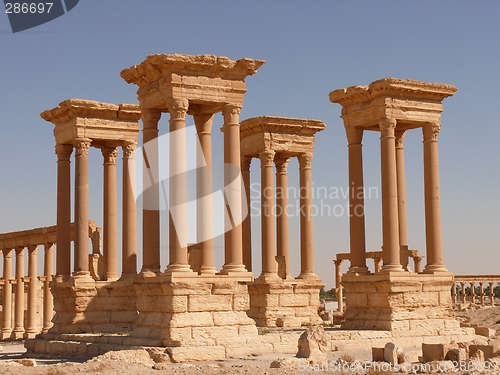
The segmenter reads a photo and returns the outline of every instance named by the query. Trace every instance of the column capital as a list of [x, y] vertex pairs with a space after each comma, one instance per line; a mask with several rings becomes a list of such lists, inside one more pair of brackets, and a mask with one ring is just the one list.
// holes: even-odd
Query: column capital
[[253, 158], [250, 156], [242, 156], [241, 159], [241, 170], [244, 171], [250, 171], [250, 168], [251, 162]]
[[333, 261], [336, 266], [341, 266], [341, 265], [343, 261], [343, 260], [338, 259], [334, 259]]
[[378, 123], [380, 128], [381, 134], [384, 137], [394, 137], [394, 133], [396, 128], [397, 123], [396, 119], [388, 118], [384, 118], [386, 119], [380, 119]]
[[424, 141], [433, 140], [437, 140], [437, 138], [441, 128], [441, 124], [439, 123], [434, 123], [430, 122], [432, 123], [427, 123], [422, 126], [423, 138]]
[[17, 246], [15, 249], [16, 254], [19, 254], [21, 251], [21, 254], [23, 250], [24, 252], [25, 247], [23, 246]]
[[242, 107], [242, 105], [236, 104], [225, 104], [222, 110], [222, 114], [224, 117], [225, 118], [229, 116], [238, 115], [239, 117]]
[[395, 133], [396, 148], [403, 148], [403, 145], [406, 132], [405, 130], [396, 130]]
[[169, 98], [167, 101], [167, 107], [170, 114], [170, 119], [185, 119], [189, 106], [189, 102], [188, 99], [184, 98]]
[[85, 138], [75, 138], [74, 143], [75, 151], [75, 155], [88, 155], [88, 153], [91, 143], [91, 139]]
[[36, 253], [37, 248], [38, 250], [38, 245], [30, 245], [28, 246], [27, 247], [27, 248], [30, 253], [34, 252]]
[[58, 157], [58, 161], [69, 161], [72, 153], [73, 151], [73, 145], [63, 144], [57, 144], [55, 147], [55, 152]]
[[141, 119], [143, 123], [148, 122], [153, 122], [157, 123], [160, 120], [161, 116], [161, 112], [159, 109], [149, 108], [141, 108]]
[[352, 126], [344, 125], [348, 142], [349, 145], [360, 144], [362, 143], [363, 133], [364, 133], [362, 128]]
[[273, 162], [275, 154], [275, 152], [274, 150], [270, 150], [268, 151], [263, 151], [259, 153], [259, 157], [261, 161], [261, 166], [273, 166]]
[[290, 158], [277, 156], [279, 157], [275, 157], [274, 162], [276, 166], [276, 173], [279, 174], [287, 174], [287, 167], [290, 160]]
[[211, 134], [212, 122], [213, 118], [213, 114], [209, 113], [194, 113], [193, 117], [197, 131], [198, 134]]
[[311, 169], [312, 160], [313, 158], [313, 154], [311, 153], [305, 153], [298, 156], [299, 165], [299, 169]]
[[116, 164], [116, 158], [118, 155], [118, 151], [116, 147], [102, 147], [101, 150], [104, 160], [104, 164]]
[[126, 158], [131, 158], [135, 157], [135, 153], [137, 148], [137, 141], [124, 141], [122, 145], [123, 157]]
[[12, 250], [14, 249], [10, 248], [4, 248], [3, 250], [2, 248], [2, 253], [4, 258], [11, 258], [12, 256]]

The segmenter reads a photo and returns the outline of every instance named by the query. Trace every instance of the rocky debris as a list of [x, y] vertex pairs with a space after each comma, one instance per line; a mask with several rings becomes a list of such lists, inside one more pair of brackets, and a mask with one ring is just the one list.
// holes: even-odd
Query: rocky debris
[[165, 363], [167, 364], [172, 363], [171, 357], [170, 356], [166, 349], [155, 347], [146, 347], [145, 349], [153, 361], [158, 364], [159, 363]]
[[398, 363], [397, 349], [396, 348], [395, 344], [391, 342], [387, 343], [384, 348], [384, 361], [393, 365]]
[[464, 348], [452, 348], [450, 349], [449, 349], [447, 354], [445, 358], [447, 360], [458, 362], [462, 362], [466, 360], [467, 358], [467, 350]]
[[292, 369], [296, 369], [298, 368], [298, 364], [301, 359], [300, 359], [296, 357], [292, 357], [290, 358], [279, 358], [275, 360], [271, 363], [270, 368], [279, 368]]
[[155, 362], [147, 351], [143, 349], [138, 349], [136, 350], [131, 350], [111, 351], [104, 354], [91, 359], [92, 360], [86, 361], [90, 363], [94, 362], [115, 361], [125, 362], [127, 363], [144, 365], [150, 367], [154, 366]]
[[37, 365], [36, 360], [34, 359], [23, 358], [21, 359], [16, 359], [12, 360], [13, 363], [17, 363], [23, 366], [30, 367], [36, 367]]
[[302, 358], [307, 358], [308, 362], [312, 364], [317, 363], [325, 363], [326, 359], [327, 337], [323, 327], [321, 326], [314, 326], [316, 327], [311, 327], [303, 333], [300, 337], [298, 341], [298, 351], [295, 357]]

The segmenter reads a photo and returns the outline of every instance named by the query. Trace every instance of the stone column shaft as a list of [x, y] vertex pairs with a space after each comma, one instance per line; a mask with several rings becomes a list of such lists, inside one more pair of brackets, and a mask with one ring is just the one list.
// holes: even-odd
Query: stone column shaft
[[137, 274], [137, 245], [136, 202], [134, 197], [133, 188], [136, 182], [135, 154], [137, 145], [136, 141], [127, 141], [122, 146], [123, 154], [122, 165], [123, 170], [122, 177], [122, 253], [122, 277], [131, 276]]
[[46, 333], [52, 326], [53, 308], [53, 298], [52, 294], [50, 290], [50, 283], [52, 279], [53, 271], [53, 244], [44, 244], [44, 271], [43, 298], [43, 324], [42, 333]]
[[25, 330], [24, 338], [34, 338], [38, 332], [36, 319], [37, 307], [38, 278], [37, 273], [37, 250], [38, 246], [28, 246], [28, 275], [29, 279], [28, 290], [28, 294], [27, 315], [28, 315], [26, 331]]
[[396, 163], [395, 140], [394, 134], [396, 126], [396, 120], [392, 119], [382, 119], [379, 123], [381, 134], [381, 156], [382, 178], [382, 214], [383, 236], [383, 246], [382, 250], [383, 260], [383, 264], [381, 272], [403, 271], [400, 262], [400, 249], [399, 245], [398, 216], [397, 177]]
[[474, 282], [470, 284], [471, 286], [471, 303], [475, 304], [475, 282]]
[[72, 145], [61, 145], [56, 145], [56, 153], [58, 157], [57, 172], [57, 242], [56, 269], [56, 273], [66, 279], [68, 279], [71, 273], [71, 241], [70, 237], [71, 229], [71, 203], [70, 158], [73, 149]]
[[484, 286], [483, 282], [480, 282], [480, 305], [483, 306], [484, 306]]
[[2, 249], [3, 257], [3, 275], [4, 283], [2, 293], [2, 302], [3, 324], [1, 331], [1, 339], [3, 340], [9, 338], [12, 332], [12, 285], [10, 281], [12, 278], [12, 249]]
[[187, 210], [187, 188], [186, 165], [187, 161], [186, 146], [186, 115], [189, 104], [187, 99], [177, 99], [169, 101], [168, 106], [170, 117], [170, 131], [169, 144], [170, 148], [169, 169], [169, 217], [169, 237], [170, 259], [167, 269], [168, 272], [187, 271], [191, 271], [188, 261], [187, 237], [188, 233]]
[[285, 265], [285, 268], [279, 276], [285, 279], [292, 279], [290, 272], [290, 246], [289, 223], [289, 215], [288, 208], [289, 204], [288, 189], [288, 180], [287, 167], [290, 160], [289, 158], [275, 158], [276, 170], [276, 211], [277, 215], [276, 219], [277, 251], [277, 255], [283, 257]]
[[116, 179], [116, 158], [118, 154], [118, 150], [114, 147], [106, 147], [101, 149], [104, 160], [104, 183], [103, 214], [104, 218], [103, 223], [104, 234], [103, 241], [103, 246], [105, 265], [106, 280], [118, 280], [117, 235], [117, 201], [116, 192], [117, 188]]
[[491, 306], [494, 306], [494, 287], [493, 289], [494, 283], [492, 282], [490, 282], [489, 285], [490, 288], [489, 291], [490, 302]]
[[274, 203], [274, 184], [273, 161], [275, 153], [274, 151], [265, 151], [260, 153], [261, 167], [261, 204], [262, 258], [262, 277], [271, 274], [276, 274], [275, 247], [275, 240], [274, 236], [275, 232]]
[[422, 268], [421, 264], [423, 257], [421, 256], [415, 256], [414, 258], [413, 256], [415, 271], [415, 273], [420, 273], [422, 272]]
[[241, 166], [240, 143], [240, 130], [239, 117], [241, 109], [241, 105], [226, 104], [222, 112], [224, 119], [223, 131], [224, 135], [224, 161], [225, 165], [224, 176], [224, 182], [226, 198], [227, 220], [225, 227], [231, 229], [226, 232], [224, 236], [225, 260], [221, 273], [224, 274], [247, 272], [243, 263], [242, 225], [243, 219], [242, 200], [242, 186], [238, 186], [237, 181]]
[[461, 300], [462, 304], [465, 304], [466, 302], [466, 296], [465, 283], [463, 282], [459, 283], [461, 284]]
[[157, 141], [158, 133], [158, 122], [161, 117], [161, 111], [156, 109], [141, 109], [141, 117], [143, 124], [143, 148], [145, 165], [143, 171], [143, 185], [148, 187], [143, 193], [143, 234], [142, 238], [143, 246], [143, 257], [142, 272], [147, 272], [160, 273], [160, 227], [159, 179], [159, 172], [158, 145]]
[[313, 227], [312, 204], [312, 171], [311, 167], [312, 159], [312, 154], [304, 154], [298, 157], [299, 161], [300, 198], [300, 240], [301, 262], [301, 272], [298, 278], [317, 278], [317, 277], [314, 271], [314, 236]]
[[75, 238], [74, 243], [75, 251], [74, 276], [90, 276], [89, 267], [89, 256], [88, 241], [89, 235], [88, 231], [89, 209], [89, 193], [88, 170], [88, 153], [91, 143], [90, 139], [83, 138], [75, 140], [74, 144], [75, 148], [75, 215], [74, 223], [75, 227]]
[[408, 271], [408, 256], [407, 252], [408, 248], [407, 227], [406, 193], [405, 172], [404, 149], [403, 143], [405, 135], [405, 131], [399, 130], [395, 130], [396, 154], [397, 184], [398, 208], [398, 228], [399, 234], [400, 256], [400, 261], [402, 266], [405, 271]]
[[23, 338], [24, 330], [24, 281], [23, 279], [25, 275], [24, 272], [24, 247], [18, 247], [15, 249], [16, 255], [16, 274], [15, 303], [15, 324], [12, 335], [12, 338], [16, 340]]
[[349, 210], [350, 232], [350, 265], [348, 273], [369, 274], [369, 270], [366, 263], [365, 226], [364, 203], [363, 159], [362, 154], [362, 143], [363, 129], [352, 127], [346, 127], [346, 132], [348, 140], [349, 190]]
[[426, 247], [427, 263], [424, 272], [430, 273], [435, 272], [447, 272], [443, 262], [440, 199], [439, 167], [438, 160], [438, 142], [437, 137], [440, 130], [440, 123], [431, 123], [423, 126], [424, 168], [424, 186], [425, 208]]
[[201, 149], [197, 148], [197, 167], [196, 171], [197, 205], [197, 241], [201, 243], [201, 263], [200, 274], [215, 274], [216, 270], [214, 263], [213, 232], [213, 213], [212, 190], [212, 137], [211, 130], [212, 128], [213, 114], [195, 114], [194, 117], [195, 124]]
[[251, 227], [250, 186], [251, 181], [250, 174], [250, 166], [252, 159], [251, 155], [243, 157], [241, 162], [242, 166], [242, 178], [243, 180], [246, 198], [246, 202], [248, 215], [245, 218], [242, 224], [242, 243], [243, 259], [243, 263], [246, 269], [251, 272], [252, 270], [252, 250]]
[[379, 257], [375, 257], [374, 260], [374, 269], [375, 273], [379, 273], [381, 270], [381, 260], [383, 260]]

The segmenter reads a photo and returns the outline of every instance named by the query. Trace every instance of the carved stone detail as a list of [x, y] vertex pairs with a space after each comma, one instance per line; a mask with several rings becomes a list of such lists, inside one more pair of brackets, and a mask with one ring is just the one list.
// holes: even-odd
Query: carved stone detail
[[290, 163], [290, 158], [278, 157], [276, 157], [274, 161], [276, 166], [277, 174], [287, 174], [287, 168], [289, 161]]
[[345, 125], [345, 129], [349, 145], [354, 144], [361, 144], [362, 142], [363, 134], [363, 130], [361, 127], [357, 127], [349, 126]]
[[189, 103], [188, 99], [184, 98], [172, 98], [167, 101], [167, 106], [170, 114], [170, 118], [173, 119], [184, 119], [186, 116], [189, 105]]
[[403, 146], [405, 136], [406, 132], [405, 130], [396, 130], [395, 133], [396, 143], [396, 147], [398, 148], [402, 148]]
[[396, 128], [397, 122], [395, 119], [386, 119], [388, 118], [379, 120], [379, 126], [381, 131], [381, 135], [384, 137], [394, 137], [394, 133]]
[[275, 154], [275, 151], [271, 150], [269, 151], [263, 151], [259, 153], [259, 157], [261, 161], [261, 166], [273, 166], [273, 162]]
[[128, 142], [124, 142], [122, 146], [123, 153], [123, 157], [126, 158], [131, 158], [135, 157], [135, 153], [137, 148], [137, 142], [135, 141], [126, 141]]
[[74, 140], [75, 154], [76, 155], [88, 155], [88, 151], [90, 147], [91, 143], [91, 140], [87, 138], [78, 138]]
[[146, 109], [141, 109], [141, 119], [144, 123], [149, 122], [153, 122], [158, 123], [161, 117], [161, 111], [157, 109], [150, 109], [144, 108]]
[[311, 153], [307, 153], [300, 155], [298, 158], [300, 169], [311, 169], [312, 160], [313, 158], [313, 154]]
[[250, 167], [252, 159], [252, 157], [250, 156], [242, 156], [241, 159], [241, 167], [242, 171], [250, 171]]
[[101, 150], [104, 160], [104, 164], [116, 164], [116, 158], [118, 155], [118, 151], [116, 147], [103, 147]]
[[429, 140], [437, 140], [437, 138], [441, 128], [441, 124], [439, 123], [428, 123], [424, 125], [423, 125], [422, 129], [423, 133], [424, 141]]
[[58, 161], [69, 161], [70, 158], [73, 151], [73, 147], [72, 145], [62, 144], [57, 144], [55, 148], [55, 153], [56, 153], [58, 157]]

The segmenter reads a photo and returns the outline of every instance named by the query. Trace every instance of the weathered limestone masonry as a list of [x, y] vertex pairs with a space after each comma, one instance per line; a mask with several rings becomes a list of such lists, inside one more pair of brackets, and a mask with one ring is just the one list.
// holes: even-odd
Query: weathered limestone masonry
[[[57, 107], [43, 112], [41, 117], [55, 125], [56, 153], [58, 157], [57, 182], [57, 229], [56, 275], [51, 284], [55, 310], [54, 325], [45, 337], [59, 333], [110, 332], [131, 330], [137, 316], [132, 279], [136, 272], [136, 236], [135, 224], [136, 218], [135, 201], [129, 176], [136, 172], [129, 170], [129, 159], [135, 158], [140, 114], [138, 105], [126, 104], [117, 105], [79, 99], [70, 99], [63, 102]], [[91, 146], [102, 149], [104, 169], [104, 191], [103, 243], [104, 273], [98, 276], [89, 260], [87, 220], [89, 206], [88, 153]], [[117, 252], [116, 158], [119, 146], [123, 151], [123, 231], [122, 274], [120, 280], [118, 275]], [[71, 274], [71, 258], [69, 229], [71, 216], [70, 199], [70, 158], [75, 148], [74, 239], [74, 270]]]
[[[342, 105], [342, 115], [349, 144], [349, 178], [351, 211], [350, 220], [350, 269], [342, 278], [346, 294], [346, 310], [342, 327], [348, 329], [379, 329], [392, 331], [393, 336], [412, 336], [449, 335], [462, 333], [458, 322], [453, 315], [450, 289], [453, 283], [453, 276], [444, 266], [442, 249], [437, 136], [441, 128], [440, 117], [442, 110], [442, 100], [456, 93], [456, 87], [449, 85], [391, 78], [385, 78], [365, 86], [354, 86], [330, 92], [330, 101]], [[416, 274], [404, 270], [400, 260], [400, 251], [408, 249], [406, 234], [406, 199], [404, 176], [403, 143], [405, 132], [419, 127], [423, 131], [425, 203], [426, 252], [427, 263], [422, 273]], [[382, 203], [383, 244], [382, 249], [383, 264], [379, 273], [371, 274], [366, 266], [365, 231], [364, 214], [356, 214], [356, 210], [364, 211], [363, 195], [357, 194], [363, 188], [362, 141], [363, 131], [381, 131]]]
[[[321, 322], [318, 314], [320, 289], [324, 286], [314, 271], [313, 217], [311, 212], [312, 206], [312, 175], [311, 164], [313, 156], [315, 133], [324, 129], [325, 125], [322, 121], [264, 116], [241, 121], [241, 134], [242, 170], [246, 191], [250, 191], [250, 163], [253, 158], [259, 158], [261, 163], [261, 212], [262, 236], [262, 274], [249, 286], [250, 300], [250, 309], [248, 313], [256, 322], [258, 326], [299, 326], [307, 324], [317, 324]], [[290, 260], [288, 212], [288, 181], [287, 166], [291, 157], [297, 157], [300, 165], [300, 194], [301, 202], [300, 233], [301, 273], [296, 279], [290, 275]], [[251, 231], [249, 217], [244, 226], [245, 251], [251, 253]], [[276, 167], [276, 191], [273, 182], [273, 161]]]
[[[452, 289], [452, 297], [453, 303], [457, 305], [461, 308], [466, 306], [468, 302], [472, 305], [484, 307], [486, 304], [486, 295], [484, 289], [484, 284], [489, 285], [488, 305], [493, 306], [495, 305], [494, 292], [494, 284], [500, 285], [500, 275], [455, 275], [454, 280], [454, 285]], [[475, 287], [479, 282], [479, 296], [476, 295]], [[470, 291], [470, 295], [468, 298], [465, 292], [468, 284]], [[479, 297], [479, 301], [477, 301], [477, 297]]]
[[[53, 309], [53, 298], [49, 287], [53, 274], [53, 246], [56, 241], [57, 235], [56, 225], [28, 230], [0, 234], [0, 249], [3, 256], [3, 275], [0, 280], [2, 300], [2, 312], [0, 316], [0, 340], [30, 338], [41, 332], [45, 333], [52, 327]], [[92, 241], [92, 257], [100, 254], [100, 236], [101, 228], [95, 226], [95, 221], [89, 221], [87, 229], [88, 236]], [[38, 247], [44, 245], [43, 260], [44, 267], [43, 272], [40, 276], [37, 269]], [[24, 250], [28, 248], [28, 275], [26, 276], [24, 268]], [[74, 237], [74, 224], [70, 224], [69, 238], [71, 242]], [[16, 273], [14, 278], [12, 273], [13, 259], [15, 253], [16, 263], [15, 267]]]

